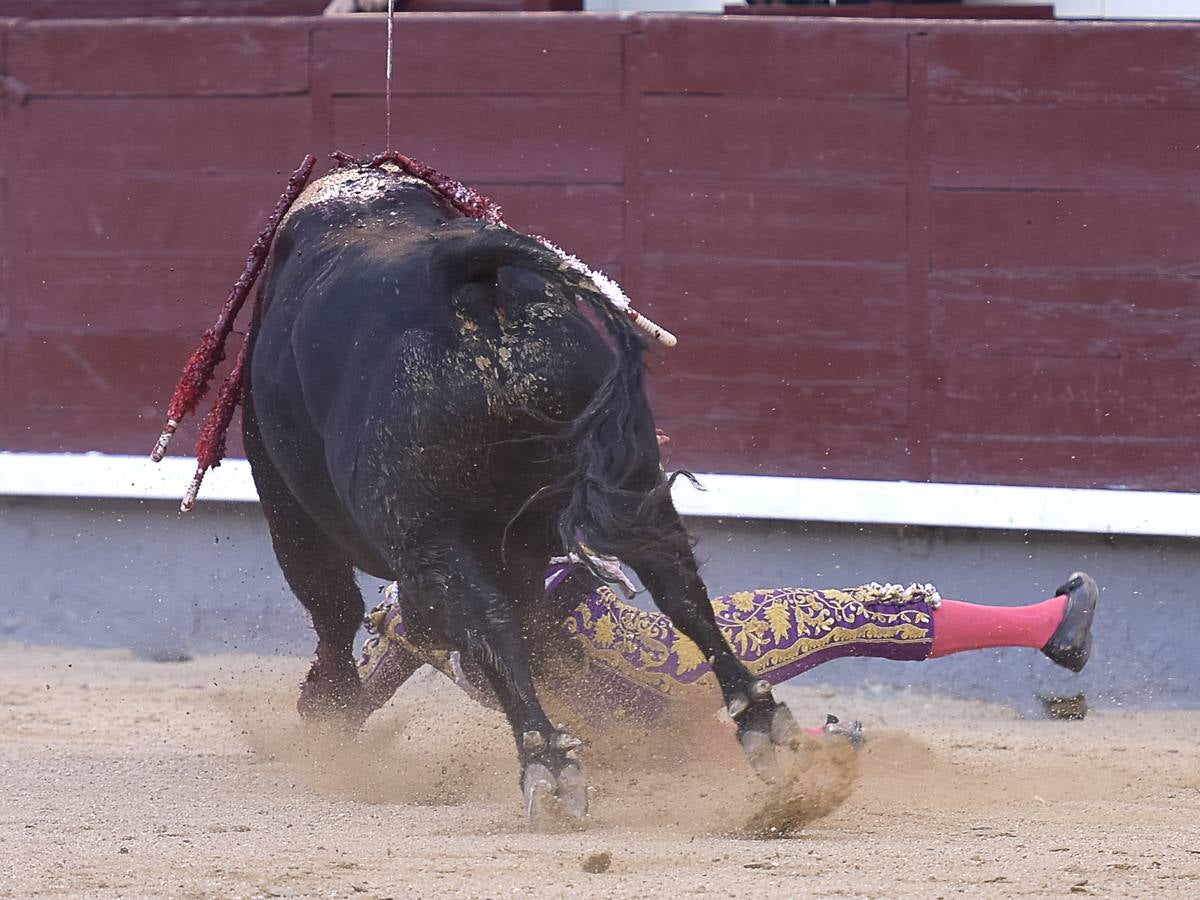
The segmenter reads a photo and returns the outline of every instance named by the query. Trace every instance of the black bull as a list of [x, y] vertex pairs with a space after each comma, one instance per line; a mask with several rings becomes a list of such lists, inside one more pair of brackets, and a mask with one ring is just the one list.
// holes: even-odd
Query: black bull
[[424, 183], [384, 169], [345, 169], [312, 184], [293, 208], [275, 239], [259, 304], [245, 396], [245, 445], [282, 572], [311, 617], [319, 643], [299, 704], [303, 714], [340, 716], [358, 725], [368, 711], [352, 658], [352, 643], [365, 611], [355, 569], [401, 584], [410, 637], [459, 652], [487, 676], [513, 728], [522, 768], [522, 784], [531, 814], [584, 815], [587, 795], [578, 762], [569, 754], [580, 742], [553, 727], [539, 703], [531, 671], [530, 647], [561, 639], [555, 618], [544, 610], [542, 580], [549, 558], [581, 540], [597, 552], [618, 556], [637, 573], [661, 609], [709, 658], [752, 765], [769, 778], [776, 745], [792, 743], [798, 732], [785, 706], [736, 659], [717, 628], [687, 533], [670, 499], [643, 385], [642, 340], [590, 281], [564, 266], [561, 257], [524, 235], [462, 216]]

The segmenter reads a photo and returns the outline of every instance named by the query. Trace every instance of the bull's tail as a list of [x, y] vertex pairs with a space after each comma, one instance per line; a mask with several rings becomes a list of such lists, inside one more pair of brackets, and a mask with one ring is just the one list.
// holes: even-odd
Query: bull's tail
[[615, 347], [614, 362], [583, 412], [567, 423], [546, 423], [551, 434], [542, 436], [572, 458], [566, 476], [529, 499], [513, 519], [519, 518], [535, 501], [552, 498], [562, 506], [557, 527], [564, 547], [586, 559], [584, 544], [592, 552], [624, 558], [652, 559], [659, 554], [674, 554], [687, 537], [670, 502], [670, 482], [662, 474], [654, 420], [646, 397], [644, 356], [647, 344], [638, 327], [662, 340], [665, 330], [652, 331], [627, 308], [612, 301], [615, 286], [550, 246], [502, 226], [467, 230], [435, 251], [446, 254], [432, 269], [453, 282], [442, 286], [452, 292], [462, 283], [477, 280], [501, 267], [512, 266], [534, 271], [563, 292], [585, 304], [603, 325]]
[[689, 542], [670, 500], [670, 489], [675, 476], [693, 477], [681, 471], [665, 479], [661, 469], [655, 424], [645, 392], [644, 340], [627, 316], [590, 290], [578, 294], [587, 302], [605, 326], [616, 347], [614, 363], [585, 410], [570, 423], [562, 437], [567, 447], [573, 448], [574, 458], [567, 501], [559, 519], [559, 533], [564, 545], [585, 558], [583, 543], [593, 552], [625, 559], [675, 558], [680, 542]]

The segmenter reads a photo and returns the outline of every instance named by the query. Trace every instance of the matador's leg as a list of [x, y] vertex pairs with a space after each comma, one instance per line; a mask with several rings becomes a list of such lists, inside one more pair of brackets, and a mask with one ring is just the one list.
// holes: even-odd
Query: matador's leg
[[[1099, 590], [1086, 573], [1075, 573], [1049, 600], [1024, 606], [996, 607], [943, 599], [931, 585], [868, 585], [847, 589], [778, 588], [739, 592], [712, 600], [717, 622], [739, 658], [753, 674], [777, 684], [832, 659], [855, 656], [917, 661], [973, 649], [1010, 646], [1037, 648], [1056, 663], [1077, 672], [1087, 663], [1092, 644], [1091, 627]], [[704, 683], [712, 679], [706, 662], [691, 643], [677, 634], [659, 614], [642, 610], [621, 601], [607, 585], [596, 585], [567, 617], [563, 628], [585, 648], [590, 668], [602, 671], [613, 686], [602, 694], [627, 700], [623, 706], [655, 714], [683, 685]]]
[[[847, 589], [778, 588], [739, 592], [712, 600], [716, 620], [736, 654], [752, 673], [773, 683], [785, 681], [831, 659], [856, 656], [918, 661], [973, 649], [1014, 645], [1039, 649], [1057, 663], [1077, 672], [1086, 664], [1092, 646], [1091, 626], [1098, 595], [1096, 583], [1084, 573], [1076, 573], [1049, 600], [1024, 606], [996, 607], [942, 599], [931, 585], [868, 585]], [[629, 605], [583, 566], [561, 566], [547, 577], [547, 601], [564, 612], [563, 631], [585, 651], [579, 677], [588, 689], [564, 694], [593, 703], [617, 717], [653, 718], [667, 711], [674, 698], [690, 685], [713, 682], [711, 670], [695, 646], [674, 630], [666, 616]], [[404, 642], [399, 604], [381, 607], [382, 635], [359, 667], [372, 698], [383, 693], [372, 688], [371, 664], [384, 673], [394, 670], [372, 659], [394, 653], [405, 659], [400, 672], [414, 660], [435, 665], [467, 690], [478, 695], [477, 682], [446, 654], [422, 655]]]
[[358, 662], [358, 671], [368, 706], [367, 713], [373, 712], [386, 704], [403, 683], [423, 665], [431, 665], [453, 678], [450, 652], [422, 648], [409, 641], [406, 634], [397, 585], [393, 583], [386, 588], [384, 600], [367, 615], [365, 623], [369, 636], [363, 646]]

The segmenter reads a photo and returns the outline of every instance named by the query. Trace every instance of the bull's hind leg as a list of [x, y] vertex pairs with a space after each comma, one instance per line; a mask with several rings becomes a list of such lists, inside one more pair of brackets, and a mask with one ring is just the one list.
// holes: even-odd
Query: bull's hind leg
[[266, 454], [258, 438], [251, 410], [247, 409], [244, 427], [245, 446], [279, 566], [289, 586], [308, 612], [317, 636], [316, 657], [303, 685], [297, 706], [302, 717], [340, 719], [357, 729], [374, 708], [363, 691], [353, 655], [353, 642], [364, 615], [364, 601], [354, 578], [352, 563], [301, 507]]
[[[513, 578], [510, 565], [502, 575], [498, 566], [483, 565], [472, 550], [457, 543], [433, 556], [455, 560], [451, 571], [440, 566], [413, 573], [415, 594], [430, 603], [430, 611], [439, 629], [488, 680], [507, 717], [515, 737], [521, 766], [521, 784], [531, 828], [538, 831], [557, 830], [584, 819], [588, 807], [586, 783], [579, 763], [570, 753], [583, 742], [552, 726], [536, 694], [531, 673], [527, 643], [509, 598], [498, 586], [503, 583], [537, 583], [536, 573], [527, 578]], [[544, 570], [544, 561], [536, 562], [538, 572]]]
[[775, 701], [770, 683], [751, 674], [734, 653], [720, 630], [685, 529], [667, 493], [661, 492], [650, 499], [659, 508], [645, 511], [656, 521], [661, 538], [641, 553], [627, 546], [623, 548], [623, 561], [635, 570], [662, 612], [666, 614], [676, 628], [695, 643], [711, 666], [721, 688], [728, 713], [737, 724], [738, 738], [754, 770], [767, 781], [773, 780], [777, 770], [774, 746], [798, 747], [804, 736], [786, 705]]

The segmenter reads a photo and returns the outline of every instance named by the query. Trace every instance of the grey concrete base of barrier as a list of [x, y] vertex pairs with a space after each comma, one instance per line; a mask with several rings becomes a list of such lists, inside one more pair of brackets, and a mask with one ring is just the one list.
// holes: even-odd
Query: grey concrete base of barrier
[[[691, 520], [707, 582], [714, 595], [744, 588], [785, 585], [846, 586], [871, 581], [934, 582], [946, 597], [1004, 605], [1046, 598], [1075, 568], [1089, 571], [1103, 587], [1093, 657], [1087, 671], [1077, 676], [1056, 668], [1037, 651], [1013, 649], [973, 652], [919, 664], [848, 658], [827, 664], [803, 676], [807, 681], [840, 685], [907, 685], [1007, 703], [1031, 715], [1041, 707], [1035, 695], [1085, 693], [1092, 706], [1200, 707], [1200, 655], [1193, 644], [1200, 633], [1200, 607], [1194, 582], [1200, 567], [1199, 540], [986, 530], [707, 519]], [[83, 647], [128, 647], [144, 657], [166, 660], [216, 652], [310, 654], [313, 643], [305, 614], [285, 585], [275, 563], [263, 519], [256, 504], [204, 503], [182, 516], [173, 502], [36, 498], [0, 499], [0, 639]], [[380, 582], [363, 578], [364, 595], [371, 606]]]

